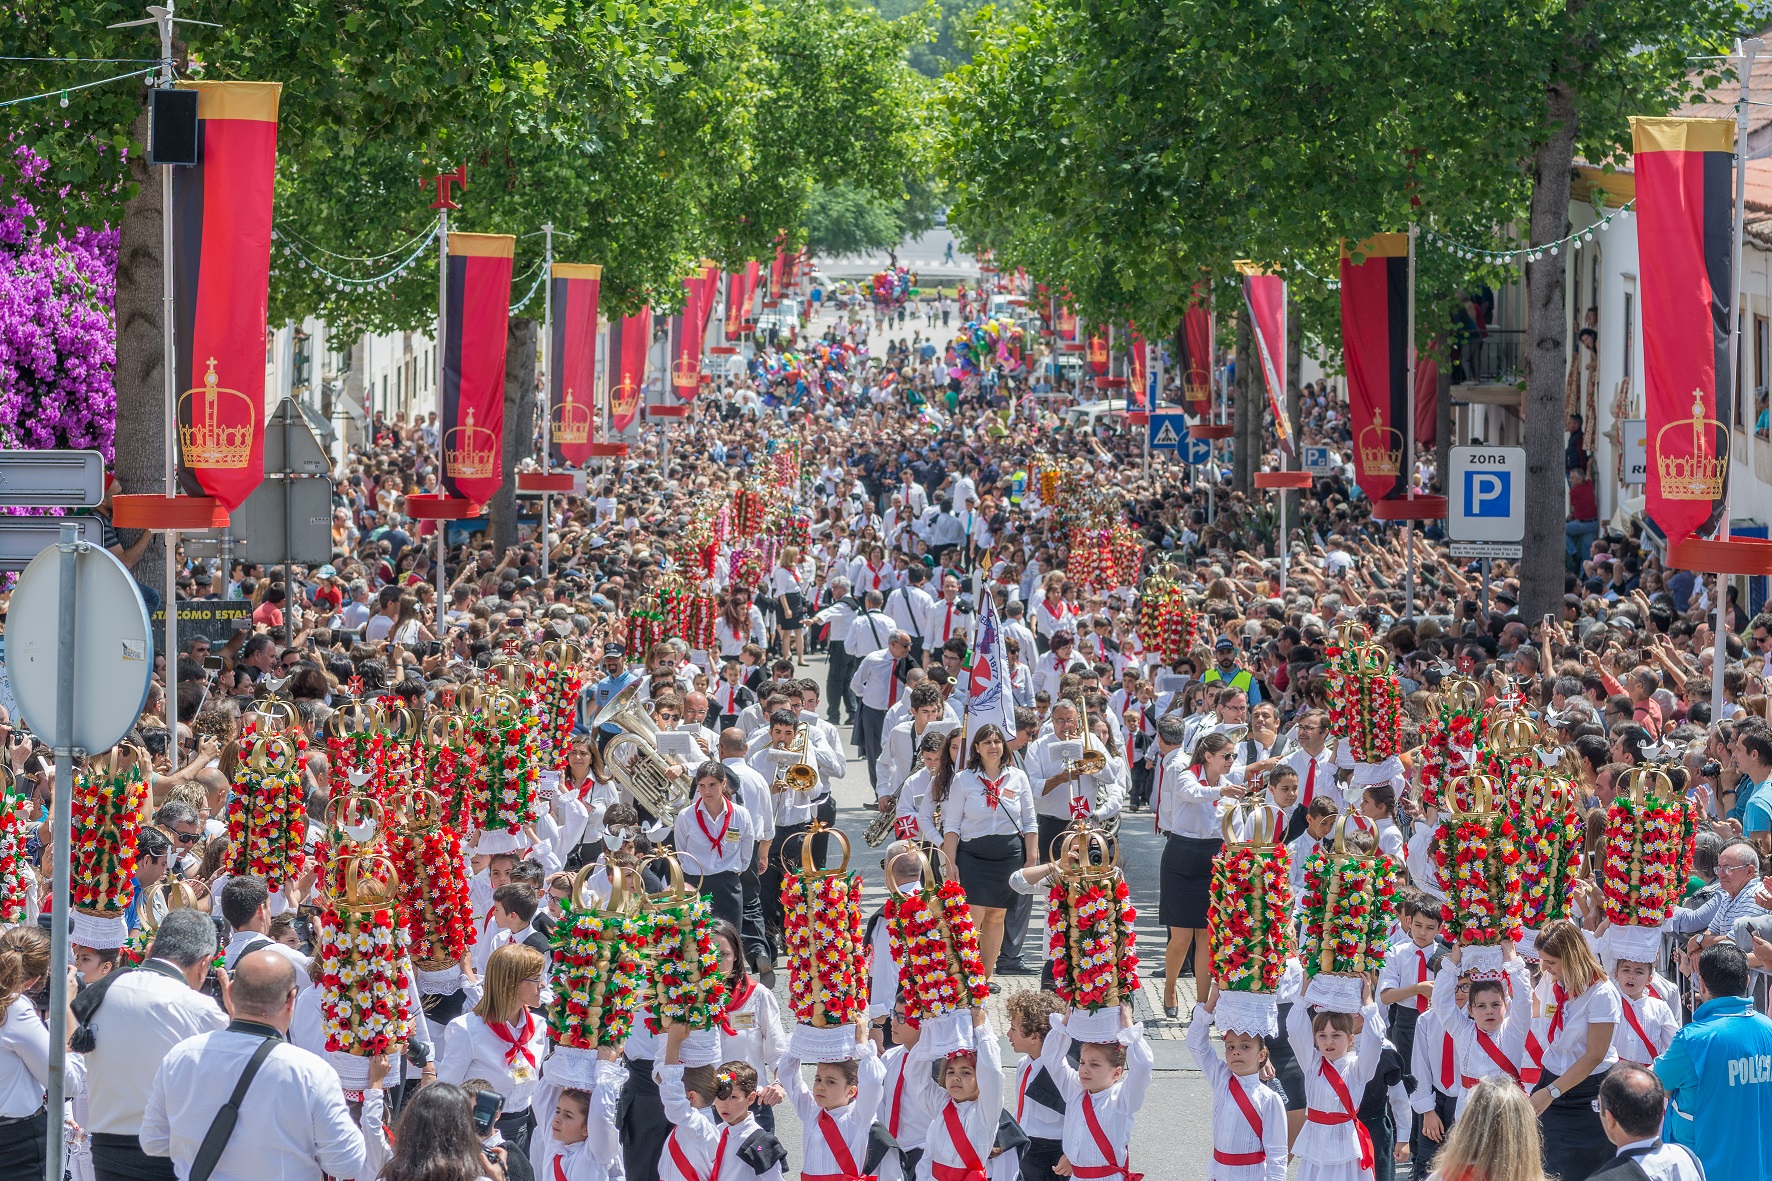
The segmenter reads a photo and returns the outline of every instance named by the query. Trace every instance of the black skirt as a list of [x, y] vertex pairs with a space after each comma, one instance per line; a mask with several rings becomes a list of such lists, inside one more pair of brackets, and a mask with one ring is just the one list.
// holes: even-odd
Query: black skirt
[[1160, 880], [1159, 922], [1163, 927], [1186, 929], [1204, 929], [1207, 924], [1208, 902], [1213, 860], [1224, 842], [1218, 838], [1204, 839], [1169, 835], [1161, 858]]
[[703, 876], [699, 882], [699, 893], [709, 899], [711, 909], [715, 917], [731, 922], [735, 929], [743, 929], [743, 884], [741, 874], [735, 870]]
[[1263, 1039], [1268, 1049], [1270, 1063], [1275, 1073], [1275, 1080], [1284, 1094], [1288, 1111], [1301, 1111], [1307, 1108], [1304, 1074], [1301, 1065], [1285, 1031], [1288, 1015], [1293, 1001], [1279, 1003], [1277, 1017], [1281, 1033]]
[[629, 1074], [618, 1101], [617, 1123], [626, 1181], [657, 1181], [661, 1156], [672, 1126], [665, 1113], [653, 1073], [655, 1060], [624, 1059]]
[[798, 630], [803, 626], [805, 614], [804, 596], [799, 592], [791, 592], [784, 596], [786, 603], [786, 610], [780, 612], [779, 627], [783, 630]]
[[1010, 885], [1011, 876], [1025, 865], [1025, 846], [1020, 834], [999, 834], [961, 841], [958, 848], [957, 865], [960, 882], [965, 891], [969, 905], [1006, 910], [1017, 896]]
[[40, 1110], [32, 1115], [0, 1124], [0, 1177], [41, 1177], [44, 1171], [47, 1149], [47, 1110]]
[[[1583, 1181], [1600, 1166], [1610, 1161], [1615, 1150], [1607, 1137], [1595, 1105], [1605, 1071], [1597, 1071], [1552, 1102], [1539, 1117], [1545, 1173], [1562, 1181]], [[1535, 1091], [1549, 1087], [1557, 1078], [1547, 1069]]]

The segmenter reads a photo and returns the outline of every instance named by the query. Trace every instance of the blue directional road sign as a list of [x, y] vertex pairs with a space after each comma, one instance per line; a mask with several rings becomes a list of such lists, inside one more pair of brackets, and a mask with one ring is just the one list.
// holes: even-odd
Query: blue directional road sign
[[1212, 441], [1208, 439], [1188, 438], [1180, 453], [1184, 461], [1191, 466], [1199, 466], [1208, 463], [1211, 457]]

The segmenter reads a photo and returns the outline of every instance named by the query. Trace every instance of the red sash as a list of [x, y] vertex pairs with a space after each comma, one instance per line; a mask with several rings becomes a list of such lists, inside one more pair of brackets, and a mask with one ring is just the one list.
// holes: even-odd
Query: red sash
[[[1254, 1133], [1259, 1145], [1263, 1142], [1264, 1132], [1263, 1120], [1248, 1096], [1239, 1078], [1233, 1074], [1230, 1078], [1230, 1094]], [[1216, 1163], [1229, 1166], [1263, 1165], [1266, 1159], [1265, 1148], [1245, 1153], [1229, 1153], [1215, 1147], [1213, 1155]]]
[[[672, 1131], [666, 1145], [673, 1164], [687, 1181], [703, 1181], [702, 1176], [696, 1172], [678, 1142], [676, 1132]], [[711, 1169], [706, 1177], [706, 1181], [718, 1181], [730, 1128], [722, 1130]], [[559, 1169], [559, 1155], [555, 1157], [556, 1181], [565, 1181]]]
[[834, 1120], [828, 1112], [821, 1112], [818, 1121], [820, 1131], [840, 1172], [833, 1174], [813, 1174], [802, 1170], [801, 1181], [878, 1181], [877, 1175], [861, 1173], [848, 1146], [844, 1140]]
[[931, 1161], [931, 1172], [935, 1181], [987, 1181], [984, 1166], [969, 1139], [954, 1102], [950, 1100], [944, 1108], [943, 1117], [946, 1130], [953, 1145], [962, 1162], [960, 1166], [947, 1165]]
[[[1487, 1033], [1479, 1029], [1476, 1033], [1476, 1039], [1479, 1046], [1489, 1058], [1517, 1083], [1521, 1083], [1521, 1074], [1518, 1068], [1500, 1049]], [[1476, 1086], [1479, 1080], [1470, 1076], [1461, 1076], [1462, 1085], [1468, 1089]]]
[[1315, 1108], [1307, 1108], [1307, 1122], [1333, 1126], [1352, 1123], [1357, 1133], [1360, 1146], [1359, 1166], [1363, 1172], [1371, 1173], [1374, 1166], [1374, 1154], [1370, 1132], [1358, 1119], [1348, 1086], [1337, 1069], [1326, 1059], [1319, 1059], [1319, 1073], [1329, 1084], [1343, 1108], [1343, 1112], [1330, 1112]]
[[707, 823], [703, 804], [698, 800], [694, 808], [697, 824], [711, 845], [716, 856], [722, 853], [723, 842], [731, 827], [731, 821], [734, 809], [730, 801], [725, 802], [719, 834], [710, 833]]
[[493, 1036], [507, 1046], [504, 1058], [506, 1066], [515, 1066], [519, 1056], [525, 1059], [530, 1067], [534, 1067], [538, 1064], [534, 1053], [528, 1048], [527, 1043], [534, 1032], [535, 1024], [534, 1015], [525, 1008], [522, 1039], [514, 1037], [504, 1023], [488, 1021], [484, 1023]]
[[1640, 1020], [1634, 1006], [1629, 997], [1622, 997], [1622, 1003], [1623, 1010], [1626, 1021], [1635, 1034], [1640, 1038], [1651, 1054], [1651, 1058], [1658, 1056], [1661, 1050], [1650, 1037]]
[[1092, 1093], [1084, 1092], [1082, 1108], [1087, 1127], [1098, 1150], [1107, 1163], [1102, 1165], [1078, 1165], [1073, 1163], [1072, 1176], [1080, 1181], [1095, 1181], [1102, 1178], [1119, 1177], [1127, 1181], [1142, 1181], [1143, 1174], [1131, 1172], [1129, 1150], [1126, 1162], [1122, 1164], [1116, 1163], [1117, 1156], [1095, 1113]]
[[729, 1013], [734, 1012], [745, 1004], [754, 993], [757, 986], [756, 978], [747, 976], [745, 986], [742, 992], [736, 989], [732, 990], [725, 1006], [725, 1011]]

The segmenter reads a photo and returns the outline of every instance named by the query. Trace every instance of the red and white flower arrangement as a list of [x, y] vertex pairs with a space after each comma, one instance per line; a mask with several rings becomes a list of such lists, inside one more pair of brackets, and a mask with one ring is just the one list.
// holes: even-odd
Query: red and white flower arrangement
[[456, 833], [438, 824], [399, 828], [388, 837], [388, 851], [394, 866], [399, 895], [398, 915], [415, 966], [424, 970], [439, 971], [461, 961], [467, 955], [473, 932], [473, 916], [460, 838]]
[[1512, 819], [1520, 852], [1522, 926], [1535, 931], [1553, 921], [1569, 917], [1571, 891], [1583, 837], [1583, 821], [1575, 791], [1570, 786], [1541, 777], [1524, 781], [1522, 794], [1511, 798], [1519, 802]]
[[1324, 846], [1307, 859], [1304, 871], [1303, 930], [1299, 954], [1307, 974], [1356, 975], [1382, 968], [1389, 932], [1394, 915], [1400, 871], [1388, 856], [1339, 853]]
[[271, 734], [256, 732], [242, 738], [228, 811], [231, 874], [261, 876], [274, 894], [301, 878], [308, 858], [303, 846], [307, 830], [306, 794], [302, 784], [306, 760], [306, 741], [297, 734]]
[[1119, 1006], [1138, 992], [1135, 924], [1136, 912], [1129, 902], [1129, 890], [1117, 868], [1106, 874], [1059, 876], [1048, 895], [1048, 949], [1053, 968], [1054, 990], [1062, 1001], [1077, 1009], [1093, 1011]]
[[648, 942], [648, 920], [624, 911], [608, 911], [568, 904], [565, 917], [555, 926], [551, 942], [553, 950], [552, 1001], [547, 1015], [551, 1036], [558, 1045], [584, 1050], [623, 1046], [628, 1036], [645, 977], [642, 962]]
[[1697, 818], [1691, 803], [1648, 787], [1621, 792], [1609, 809], [1601, 880], [1606, 917], [1615, 926], [1659, 927], [1683, 895], [1692, 864]]
[[534, 738], [540, 722], [533, 698], [504, 693], [495, 695], [491, 705], [480, 717], [474, 727], [474, 738], [480, 754], [477, 769], [484, 784], [484, 813], [473, 818], [484, 832], [502, 830], [514, 834], [534, 818], [541, 758]]
[[921, 891], [888, 897], [882, 912], [893, 957], [899, 971], [907, 1015], [921, 1022], [944, 1016], [984, 1001], [989, 992], [976, 935], [963, 890], [954, 880]]
[[1401, 693], [1383, 650], [1369, 643], [1343, 648], [1333, 641], [1326, 650], [1331, 662], [1328, 674], [1331, 731], [1346, 740], [1355, 762], [1375, 765], [1401, 753]]
[[579, 696], [586, 680], [580, 666], [562, 664], [552, 660], [543, 662], [543, 673], [539, 694], [542, 706], [545, 730], [550, 742], [553, 769], [563, 773], [567, 772], [567, 757], [571, 733], [576, 722]]
[[790, 1007], [798, 1021], [821, 1029], [849, 1024], [866, 1011], [868, 984], [867, 953], [863, 939], [862, 882], [859, 874], [807, 873], [790, 871], [782, 878], [783, 932], [789, 970]]
[[714, 919], [708, 899], [698, 895], [686, 895], [656, 905], [646, 924], [648, 970], [653, 984], [653, 998], [647, 1014], [647, 1028], [654, 1033], [664, 1032], [666, 1021], [686, 1023], [692, 1031], [719, 1028], [731, 1033], [725, 1009], [727, 990], [719, 972], [719, 962], [713, 939]]
[[126, 767], [106, 773], [90, 766], [76, 776], [72, 801], [71, 866], [69, 901], [73, 908], [96, 917], [122, 916], [134, 894], [137, 841], [148, 801], [148, 788], [142, 768], [132, 760]]
[[410, 1027], [403, 931], [396, 924], [393, 906], [362, 908], [330, 902], [321, 911], [317, 934], [321, 961], [322, 1013], [327, 1050], [359, 1056], [376, 1056], [404, 1046]]
[[31, 803], [27, 796], [17, 793], [9, 786], [0, 797], [0, 924], [15, 925], [25, 920], [28, 891], [34, 879], [29, 868], [26, 850]]
[[1209, 893], [1207, 923], [1213, 977], [1224, 991], [1271, 993], [1277, 991], [1288, 958], [1295, 952], [1291, 920], [1290, 852], [1285, 845], [1227, 844], [1214, 859]]
[[1447, 900], [1441, 907], [1442, 920], [1447, 924], [1446, 935], [1460, 946], [1493, 946], [1520, 939], [1522, 913], [1520, 855], [1511, 821], [1502, 813], [1451, 811], [1434, 832], [1431, 850]]

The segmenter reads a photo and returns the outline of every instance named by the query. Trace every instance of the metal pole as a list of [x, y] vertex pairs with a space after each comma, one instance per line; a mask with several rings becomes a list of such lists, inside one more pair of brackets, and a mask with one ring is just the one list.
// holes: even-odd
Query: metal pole
[[[552, 247], [552, 223], [544, 223], [544, 322], [541, 346], [543, 426], [541, 445], [541, 471], [545, 478], [550, 472], [552, 389], [551, 357]], [[551, 494], [543, 490], [540, 529], [541, 569], [544, 581], [550, 577], [549, 534], [551, 507]]]
[[[448, 250], [449, 219], [447, 206], [440, 209], [439, 250], [439, 295], [436, 350], [437, 362], [437, 398], [440, 412], [445, 398], [445, 361], [447, 332]], [[441, 625], [446, 609], [445, 542], [447, 521], [440, 519], [435, 522], [437, 533], [437, 556], [435, 576], [437, 600], [434, 619]], [[447, 469], [447, 439], [443, 437], [440, 441], [444, 456], [444, 468]]]
[[293, 521], [293, 470], [290, 446], [290, 420], [296, 408], [291, 397], [284, 405], [281, 431], [284, 462], [284, 470], [281, 474], [284, 493], [284, 553], [283, 570], [285, 601], [284, 613], [285, 649], [293, 645], [293, 618], [296, 599], [292, 575]]
[[[1737, 116], [1731, 286], [1734, 324], [1730, 355], [1740, 364], [1744, 312], [1742, 267], [1743, 263], [1744, 213], [1749, 105], [1754, 60], [1764, 45], [1758, 37], [1741, 41], [1740, 50], [1744, 60], [1740, 73], [1741, 87]], [[1722, 718], [1723, 690], [1723, 672], [1726, 662], [1727, 610], [1727, 579], [1720, 571], [1716, 577], [1716, 618], [1712, 672], [1711, 718], [1713, 722]], [[1729, 497], [1733, 474], [1733, 426], [1725, 421], [1723, 434], [1724, 458], [1726, 463], [1722, 505], [1716, 539], [1727, 540], [1730, 534]], [[1747, 388], [1743, 382], [1738, 387]]]
[[[1403, 470], [1407, 500], [1415, 500], [1415, 478], [1414, 465], [1416, 392], [1415, 387], [1416, 357], [1416, 250], [1417, 226], [1411, 223], [1408, 236], [1408, 292], [1406, 338], [1406, 372], [1404, 376], [1407, 408], [1405, 431], [1406, 441]], [[1414, 616], [1415, 522], [1406, 518], [1406, 556], [1404, 582], [1405, 603], [1400, 618], [1406, 619]]]
[[[1287, 522], [1287, 504], [1288, 490], [1283, 486], [1277, 490], [1279, 501], [1278, 519], [1279, 523], [1279, 541], [1277, 549], [1279, 568], [1279, 587], [1283, 599], [1287, 586], [1288, 535]], [[1280, 472], [1288, 471], [1286, 450], [1283, 444], [1279, 449], [1279, 458]]]
[[1484, 626], [1487, 626], [1487, 613], [1489, 609], [1489, 598], [1492, 567], [1492, 559], [1484, 556], [1481, 560], [1481, 578], [1480, 601], [1481, 612], [1484, 616]]
[[[173, 165], [160, 165], [162, 185], [163, 357], [165, 434], [163, 494], [169, 498], [176, 495], [177, 404], [175, 362], [175, 311], [173, 225]], [[163, 537], [165, 564], [165, 629], [166, 691], [163, 713], [168, 733], [168, 748], [175, 770], [178, 758], [176, 702], [177, 692], [176, 550], [178, 533], [169, 530]], [[163, 65], [161, 86], [171, 86], [172, 71], [169, 56]]]
[[73, 718], [75, 694], [75, 640], [78, 555], [81, 548], [74, 525], [63, 524], [58, 541], [60, 586], [57, 695], [57, 729], [54, 752], [55, 787], [52, 809], [52, 905], [49, 1028], [50, 1051], [46, 1084], [47, 1134], [45, 1181], [62, 1181], [65, 1166], [64, 1119], [65, 1109], [69, 939], [69, 885], [71, 870], [71, 798], [73, 790]]

